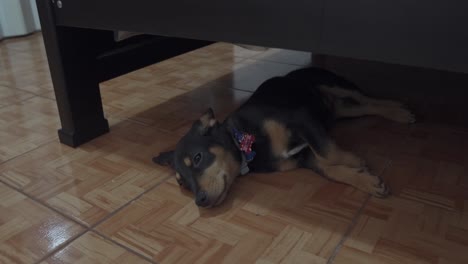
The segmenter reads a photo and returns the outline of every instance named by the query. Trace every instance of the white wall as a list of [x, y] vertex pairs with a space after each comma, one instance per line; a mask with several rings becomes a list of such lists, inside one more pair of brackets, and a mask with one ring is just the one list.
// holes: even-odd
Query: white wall
[[7, 37], [19, 36], [31, 33], [40, 30], [40, 25], [36, 5], [35, 0], [0, 0], [0, 38]]

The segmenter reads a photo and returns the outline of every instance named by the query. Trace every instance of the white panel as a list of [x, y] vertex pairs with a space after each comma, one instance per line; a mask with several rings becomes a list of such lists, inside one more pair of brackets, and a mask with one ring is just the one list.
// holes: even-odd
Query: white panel
[[40, 29], [40, 25], [38, 17], [37, 8], [34, 0], [19, 1], [17, 0], [0, 0], [0, 38], [5, 37], [11, 37], [25, 35], [31, 33]]

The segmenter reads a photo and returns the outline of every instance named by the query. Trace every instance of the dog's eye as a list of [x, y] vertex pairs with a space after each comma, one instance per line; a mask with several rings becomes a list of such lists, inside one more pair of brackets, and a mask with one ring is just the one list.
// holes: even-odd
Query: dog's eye
[[195, 166], [198, 166], [200, 163], [202, 159], [202, 155], [201, 153], [197, 153], [193, 158], [193, 162]]

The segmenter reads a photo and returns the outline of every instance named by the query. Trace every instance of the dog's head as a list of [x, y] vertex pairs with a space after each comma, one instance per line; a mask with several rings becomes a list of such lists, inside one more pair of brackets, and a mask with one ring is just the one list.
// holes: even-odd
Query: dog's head
[[153, 158], [153, 161], [158, 164], [171, 166], [176, 172], [175, 176], [177, 181], [180, 185], [194, 193], [196, 204], [201, 207], [212, 207], [220, 204], [225, 198], [234, 180], [240, 173], [241, 155], [232, 138], [230, 133], [221, 125], [215, 120], [213, 112], [210, 108], [199, 120], [195, 121], [189, 131], [178, 143], [175, 150], [162, 153], [158, 156]]

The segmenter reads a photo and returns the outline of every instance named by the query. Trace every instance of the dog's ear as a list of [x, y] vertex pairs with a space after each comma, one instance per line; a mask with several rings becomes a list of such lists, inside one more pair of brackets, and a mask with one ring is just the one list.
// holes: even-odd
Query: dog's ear
[[204, 127], [211, 127], [215, 125], [216, 121], [214, 114], [214, 112], [212, 108], [209, 108], [200, 118], [201, 125]]
[[159, 155], [152, 158], [152, 161], [157, 164], [164, 166], [168, 166], [174, 169], [174, 151], [169, 151], [167, 152], [163, 152], [159, 154]]
[[194, 125], [199, 133], [203, 135], [206, 134], [207, 131], [216, 124], [217, 124], [217, 120], [215, 119], [214, 112], [212, 108], [210, 108], [198, 119], [200, 120], [196, 121]]

